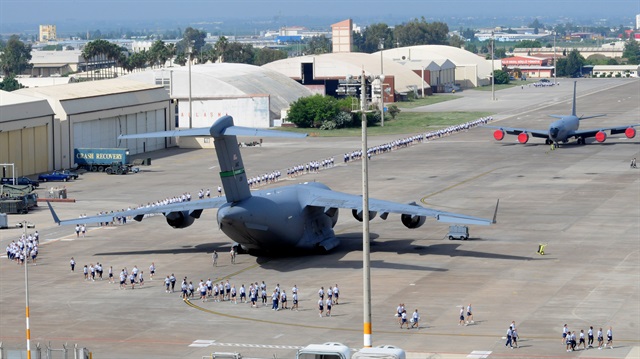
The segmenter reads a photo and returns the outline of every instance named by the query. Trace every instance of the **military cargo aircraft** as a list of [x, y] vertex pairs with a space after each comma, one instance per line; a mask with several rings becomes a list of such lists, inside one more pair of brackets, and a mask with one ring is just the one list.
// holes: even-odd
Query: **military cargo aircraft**
[[596, 141], [602, 143], [607, 139], [606, 131], [610, 131], [611, 135], [615, 134], [624, 133], [627, 138], [634, 138], [636, 134], [636, 129], [640, 124], [618, 126], [614, 127], [604, 127], [591, 129], [579, 130], [580, 121], [586, 119], [605, 116], [605, 114], [579, 117], [576, 114], [576, 82], [574, 82], [573, 102], [571, 115], [551, 115], [549, 116], [560, 119], [550, 124], [548, 130], [542, 130], [496, 126], [484, 126], [484, 127], [497, 129], [494, 133], [494, 138], [500, 142], [505, 136], [505, 134], [516, 135], [519, 143], [526, 144], [531, 137], [545, 138], [545, 142], [548, 146], [552, 144], [557, 147], [561, 143], [566, 143], [573, 138], [577, 139], [577, 144], [584, 144], [586, 138], [595, 137]]
[[[118, 216], [130, 216], [139, 222], [148, 214], [163, 214], [169, 225], [175, 228], [186, 228], [201, 216], [203, 209], [218, 208], [217, 219], [219, 228], [245, 251], [257, 253], [285, 253], [307, 251], [328, 251], [340, 244], [332, 228], [337, 224], [339, 208], [350, 209], [355, 218], [362, 221], [362, 196], [333, 191], [321, 183], [313, 182], [254, 191], [250, 191], [236, 136], [283, 137], [303, 137], [307, 135], [286, 132], [234, 126], [232, 116], [220, 117], [210, 128], [204, 128], [131, 135], [120, 135], [120, 139], [209, 135], [213, 137], [220, 168], [220, 174], [225, 196], [122, 211], [81, 218], [82, 223], [95, 223], [109, 221]], [[439, 221], [461, 224], [489, 225], [495, 223], [496, 207], [493, 220], [425, 208], [414, 203], [404, 204], [369, 198], [370, 220], [378, 213], [385, 220], [390, 212], [400, 214], [400, 220], [408, 228], [419, 228], [425, 223], [426, 217], [432, 217]], [[61, 225], [78, 223], [78, 219], [60, 220], [50, 203], [49, 205], [54, 221]]]

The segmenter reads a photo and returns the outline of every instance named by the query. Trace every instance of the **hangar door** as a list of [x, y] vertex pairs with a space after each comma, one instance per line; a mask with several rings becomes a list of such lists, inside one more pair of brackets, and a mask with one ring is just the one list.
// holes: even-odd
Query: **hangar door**
[[137, 113], [117, 116], [113, 117], [81, 122], [74, 122], [73, 127], [73, 144], [74, 148], [128, 148], [131, 155], [165, 148], [165, 138], [159, 138], [126, 140], [118, 140], [117, 137], [121, 134], [132, 134], [161, 131], [165, 131], [165, 113], [164, 109], [158, 109]]
[[[27, 176], [48, 171], [48, 167], [49, 147], [48, 143], [47, 126], [32, 127], [6, 132], [0, 132], [0, 163], [14, 163], [15, 166], [16, 176]], [[10, 170], [7, 170], [6, 175], [11, 176]]]

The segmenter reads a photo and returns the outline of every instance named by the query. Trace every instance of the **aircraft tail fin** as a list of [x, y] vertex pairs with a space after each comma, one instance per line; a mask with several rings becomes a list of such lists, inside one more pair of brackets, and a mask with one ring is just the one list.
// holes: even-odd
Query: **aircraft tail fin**
[[226, 198], [228, 202], [236, 202], [247, 198], [251, 196], [244, 167], [236, 135], [245, 136], [276, 137], [291, 137], [295, 138], [306, 137], [306, 134], [293, 133], [281, 131], [234, 126], [233, 119], [231, 116], [223, 116], [214, 122], [210, 128], [196, 128], [184, 130], [166, 131], [159, 132], [128, 135], [119, 135], [119, 139], [192, 136], [205, 136], [209, 135], [213, 137], [217, 155], [220, 166], [220, 175]]
[[570, 113], [574, 116], [576, 116], [576, 95], [577, 81], [574, 81], [573, 99], [572, 108], [572, 113]]

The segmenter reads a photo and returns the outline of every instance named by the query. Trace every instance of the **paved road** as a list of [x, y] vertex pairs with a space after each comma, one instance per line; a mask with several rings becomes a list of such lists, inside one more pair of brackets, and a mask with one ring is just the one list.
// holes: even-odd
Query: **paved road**
[[[444, 240], [447, 225], [431, 221], [417, 231], [404, 228], [397, 217], [371, 221], [373, 293], [373, 345], [392, 344], [405, 349], [415, 358], [516, 357], [524, 358], [577, 357], [638, 358], [640, 343], [640, 171], [628, 169], [631, 157], [640, 157], [638, 138], [629, 140], [618, 134], [603, 144], [569, 145], [552, 152], [539, 140], [521, 146], [514, 137], [496, 143], [490, 130], [480, 128], [374, 158], [370, 166], [370, 193], [373, 197], [404, 202], [421, 201], [434, 208], [490, 218], [497, 198], [501, 198], [497, 226], [471, 228], [471, 241]], [[91, 227], [86, 238], [76, 238], [72, 227], [54, 227], [47, 211], [43, 208], [25, 216], [10, 216], [11, 223], [23, 219], [34, 222], [44, 240], [38, 265], [29, 267], [32, 341], [60, 348], [65, 342], [89, 348], [96, 358], [199, 358], [212, 352], [240, 352], [246, 357], [294, 357], [297, 347], [336, 340], [356, 349], [362, 345], [361, 225], [344, 210], [336, 229], [343, 244], [328, 255], [282, 258], [239, 256], [235, 266], [228, 262], [229, 241], [215, 226], [215, 211], [209, 211], [189, 229], [172, 230], [162, 218], [151, 218], [140, 223], [101, 228]], [[55, 204], [62, 218], [121, 208], [187, 192], [195, 195], [200, 188], [215, 190], [219, 182], [215, 154], [210, 150], [171, 150], [152, 154], [153, 164], [138, 174], [123, 176], [90, 173], [66, 185], [75, 204]], [[339, 166], [319, 173], [281, 182], [277, 186], [305, 181], [321, 181], [336, 190], [357, 193], [360, 189], [360, 163], [342, 165], [341, 154], [359, 147], [358, 138], [309, 138], [301, 140], [268, 140], [261, 148], [243, 148], [247, 172], [256, 174], [334, 155]], [[289, 292], [294, 283], [301, 289], [300, 311], [275, 311], [238, 304], [193, 301], [190, 307], [175, 293], [165, 293], [160, 279], [172, 273], [190, 280], [229, 280], [237, 286], [264, 280], [271, 289], [278, 283]], [[597, 79], [579, 81], [578, 113], [608, 113], [607, 117], [585, 121], [584, 125], [637, 123], [640, 113], [640, 80]], [[545, 115], [568, 113], [571, 88], [565, 81], [556, 89], [510, 89], [497, 92], [496, 117], [503, 124], [545, 128], [551, 119]], [[5, 348], [24, 347], [24, 269], [2, 258], [0, 262], [0, 340]], [[67, 263], [72, 255], [80, 266], [98, 262], [117, 271], [136, 265], [145, 272], [145, 287], [122, 291], [106, 281], [86, 282], [78, 271], [72, 274]], [[560, 329], [565, 322], [571, 330], [613, 326], [615, 349], [566, 352], [560, 341]], [[316, 308], [318, 287], [339, 284], [342, 299], [330, 318], [319, 318]], [[399, 302], [405, 303], [410, 313], [418, 307], [423, 321], [419, 330], [399, 329], [393, 314]], [[491, 93], [464, 91], [465, 98], [433, 106], [439, 111], [459, 109], [468, 101], [482, 104]], [[521, 338], [521, 349], [506, 349], [502, 338], [512, 320], [516, 322]], [[459, 306], [473, 303], [475, 325], [457, 326]], [[0, 245], [4, 246], [23, 232], [18, 229], [0, 230]], [[147, 270], [152, 261], [157, 265], [158, 276], [151, 282]], [[214, 249], [220, 253], [219, 266], [213, 269], [210, 258]], [[391, 140], [394, 136], [370, 138], [371, 145]], [[535, 254], [539, 243], [547, 243], [546, 256]]]

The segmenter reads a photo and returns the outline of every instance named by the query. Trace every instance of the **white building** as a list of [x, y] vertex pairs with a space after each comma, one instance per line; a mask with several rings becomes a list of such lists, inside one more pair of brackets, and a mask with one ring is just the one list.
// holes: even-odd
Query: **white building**
[[160, 149], [175, 145], [175, 140], [171, 138], [140, 139], [119, 141], [117, 137], [121, 134], [131, 134], [171, 130], [175, 129], [172, 107], [167, 93], [163, 87], [122, 79], [113, 79], [34, 88], [27, 88], [14, 91], [13, 94], [35, 97], [46, 101], [55, 114], [53, 124], [47, 124], [50, 133], [45, 152], [50, 156], [49, 169], [73, 168], [73, 148], [128, 148], [131, 155]]

